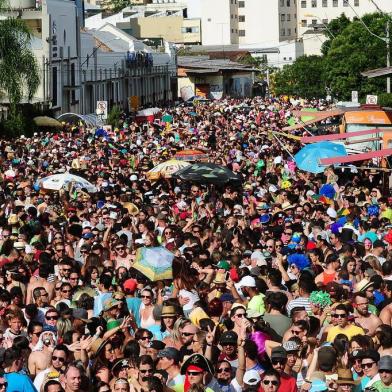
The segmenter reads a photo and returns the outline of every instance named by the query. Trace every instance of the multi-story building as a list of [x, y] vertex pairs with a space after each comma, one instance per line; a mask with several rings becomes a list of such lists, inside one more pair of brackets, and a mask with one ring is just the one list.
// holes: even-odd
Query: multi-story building
[[202, 45], [226, 45], [237, 44], [239, 41], [239, 31], [238, 8], [239, 0], [200, 0], [201, 21], [202, 37]]
[[392, 0], [377, 0], [373, 1], [369, 0], [297, 0], [298, 28], [298, 36], [303, 39], [304, 45], [304, 50], [305, 54], [320, 54], [320, 49], [326, 38], [323, 32], [329, 22], [338, 17], [343, 13], [349, 18], [360, 17], [368, 13], [377, 12], [377, 6], [384, 12], [388, 13], [392, 12]]
[[[152, 104], [175, 97], [177, 89], [176, 82], [176, 53], [170, 45], [166, 44], [164, 52], [157, 52], [112, 25], [107, 24], [96, 30], [81, 29], [81, 13], [76, 2], [71, 0], [43, 0], [40, 5], [34, 0], [10, 0], [10, 10], [2, 11], [3, 15], [22, 18], [30, 28], [33, 37], [31, 47], [41, 70], [39, 87], [31, 102], [53, 110], [54, 114], [69, 112], [83, 114], [95, 112], [96, 100], [107, 100], [110, 109], [113, 105], [118, 105], [125, 109], [128, 107], [128, 98], [137, 96], [140, 105]], [[7, 104], [7, 97], [4, 97], [2, 102]]]
[[297, 0], [277, 0], [273, 1], [265, 0], [238, 0], [239, 39], [239, 43], [243, 45], [259, 45], [263, 43], [277, 43], [283, 41], [293, 40], [297, 38]]

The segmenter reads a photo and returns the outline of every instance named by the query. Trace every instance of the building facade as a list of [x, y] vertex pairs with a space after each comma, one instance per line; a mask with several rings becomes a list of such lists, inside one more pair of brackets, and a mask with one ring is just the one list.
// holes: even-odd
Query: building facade
[[304, 41], [304, 51], [306, 55], [315, 54], [320, 54], [321, 47], [326, 38], [321, 32], [330, 21], [337, 18], [343, 13], [349, 18], [360, 17], [366, 14], [377, 12], [376, 4], [384, 13], [392, 13], [392, 0], [375, 0], [375, 2], [368, 0], [297, 0], [298, 26], [298, 36]]

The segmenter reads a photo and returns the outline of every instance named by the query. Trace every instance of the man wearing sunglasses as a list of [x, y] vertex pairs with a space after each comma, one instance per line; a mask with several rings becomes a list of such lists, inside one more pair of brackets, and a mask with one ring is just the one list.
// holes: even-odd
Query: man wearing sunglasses
[[350, 339], [355, 335], [363, 335], [365, 334], [363, 329], [349, 322], [348, 315], [348, 310], [344, 304], [339, 304], [334, 310], [330, 317], [337, 319], [337, 325], [330, 328], [328, 332], [327, 339], [328, 342], [333, 342], [335, 338], [338, 334], [344, 334]]
[[287, 362], [287, 352], [281, 345], [272, 349], [271, 353], [271, 357], [270, 357], [273, 369], [278, 372], [280, 377], [279, 380], [279, 385], [278, 392], [297, 392], [296, 379], [284, 372]]
[[52, 356], [50, 366], [37, 374], [34, 380], [34, 385], [39, 392], [42, 385], [45, 381], [47, 379], [47, 375], [50, 373], [54, 375], [55, 373], [58, 374], [58, 378], [61, 375], [67, 364], [67, 360], [69, 351], [65, 345], [60, 344], [55, 346]]
[[381, 356], [378, 366], [379, 371], [380, 379], [379, 381], [375, 381], [371, 388], [373, 388], [379, 392], [392, 389], [392, 356], [390, 355], [386, 355], [382, 357]]

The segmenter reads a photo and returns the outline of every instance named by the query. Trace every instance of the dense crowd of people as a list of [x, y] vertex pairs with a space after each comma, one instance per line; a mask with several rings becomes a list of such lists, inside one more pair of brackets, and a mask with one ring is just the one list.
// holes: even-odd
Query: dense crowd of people
[[[162, 109], [171, 119], [169, 124], [139, 124], [124, 116], [119, 128], [103, 132], [67, 123], [62, 131], [0, 141], [0, 206], [0, 365], [0, 392], [78, 392], [265, 392], [328, 391], [347, 392], [392, 391], [392, 209], [383, 171], [327, 168], [319, 176], [298, 170], [292, 155], [302, 147], [296, 139], [272, 133], [286, 127], [294, 109], [308, 108], [327, 109], [325, 102], [258, 98], [241, 100], [225, 99], [191, 107], [181, 106]], [[187, 149], [202, 151], [204, 160], [229, 169], [242, 179], [240, 183], [215, 184], [161, 177], [151, 180], [147, 171]], [[56, 191], [45, 189], [42, 179], [52, 174], [69, 172], [81, 176], [97, 188], [94, 193], [70, 183]], [[137, 267], [141, 253], [157, 267], [165, 261], [150, 255], [172, 255], [170, 279], [151, 279]]]

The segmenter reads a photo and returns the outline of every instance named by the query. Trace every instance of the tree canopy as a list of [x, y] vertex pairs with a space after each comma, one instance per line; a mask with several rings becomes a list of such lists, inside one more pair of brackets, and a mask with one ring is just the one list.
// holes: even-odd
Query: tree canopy
[[[326, 88], [336, 98], [345, 100], [350, 98], [352, 90], [357, 90], [362, 98], [367, 94], [379, 94], [385, 91], [386, 82], [384, 78], [369, 79], [362, 76], [361, 72], [372, 69], [386, 66], [386, 44], [384, 40], [387, 20], [388, 16], [377, 13], [365, 15], [362, 20], [356, 19], [350, 21], [343, 15], [329, 23], [324, 32], [327, 38], [322, 48], [322, 56], [303, 56], [299, 58], [291, 65], [287, 65], [275, 75], [275, 93], [296, 94], [309, 98], [326, 96]], [[368, 26], [369, 30], [380, 38], [370, 34], [364, 25], [364, 23]]]

